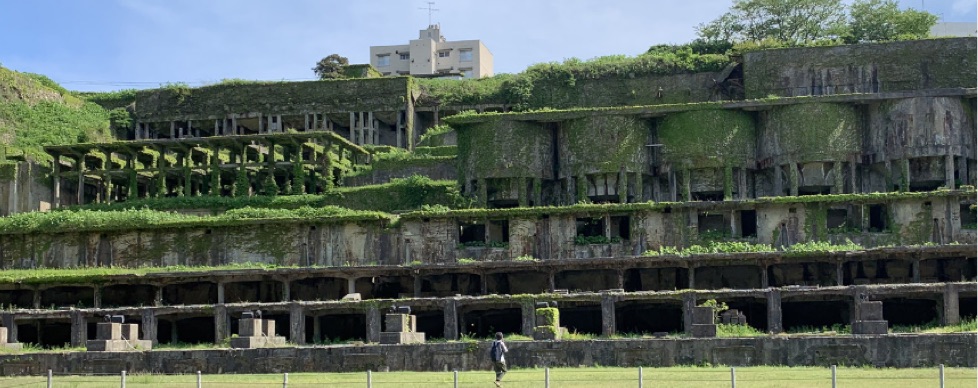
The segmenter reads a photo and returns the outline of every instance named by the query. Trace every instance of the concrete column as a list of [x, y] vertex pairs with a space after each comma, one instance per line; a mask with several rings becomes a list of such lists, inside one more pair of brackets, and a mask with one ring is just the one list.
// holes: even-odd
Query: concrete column
[[[215, 343], [221, 343], [228, 335], [228, 321], [227, 308], [222, 304], [214, 305], [214, 329]], [[175, 321], [173, 326], [176, 327]]]
[[370, 307], [366, 312], [366, 336], [367, 334], [366, 342], [371, 343], [377, 343], [379, 340], [381, 329], [381, 315], [379, 309], [376, 307]]
[[484, 208], [487, 207], [488, 199], [487, 180], [482, 178], [477, 180], [478, 188], [478, 195], [477, 204]]
[[691, 174], [689, 169], [684, 169], [682, 172], [682, 191], [683, 201], [692, 201], [691, 194]]
[[402, 132], [404, 129], [404, 114], [405, 114], [403, 110], [397, 112], [397, 121], [395, 129], [396, 139], [396, 143], [395, 141], [396, 146], [400, 148], [404, 148], [402, 141]]
[[287, 280], [281, 280], [281, 281], [283, 285], [282, 302], [287, 302], [291, 300], [291, 285], [289, 281]]
[[158, 343], [157, 330], [158, 324], [154, 309], [144, 309], [141, 313], [141, 323], [140, 327], [142, 332], [141, 334], [143, 340], [151, 340], [154, 346]]
[[350, 123], [350, 130], [349, 139], [351, 143], [357, 144], [356, 141], [356, 113], [352, 112], [349, 113]]
[[232, 117], [231, 120], [231, 127], [230, 132], [229, 134], [227, 130], [225, 130], [225, 134], [235, 135], [239, 135], [239, 129], [237, 125], [236, 117]]
[[696, 267], [695, 266], [692, 266], [688, 267], [688, 288], [691, 289], [695, 289], [695, 271]]
[[602, 295], [601, 304], [602, 326], [602, 336], [609, 337], [616, 333], [615, 296], [606, 294]]
[[554, 271], [550, 271], [549, 273], [548, 271], [548, 292], [553, 292], [555, 289], [555, 273]]
[[33, 291], [32, 298], [33, 296], [32, 304], [34, 309], [40, 309], [41, 301], [41, 290], [35, 288]]
[[482, 273], [484, 274], [480, 274], [480, 295], [487, 295], [488, 293], [488, 283], [486, 274]]
[[82, 311], [73, 309], [70, 313], [70, 345], [73, 347], [80, 347], [86, 345], [87, 337], [87, 319]]
[[910, 173], [910, 161], [908, 158], [900, 159], [901, 175], [901, 191], [908, 192], [910, 191], [911, 174]]
[[305, 344], [305, 316], [304, 309], [297, 301], [290, 304], [289, 312], [290, 332], [290, 338], [292, 343], [299, 345]]
[[95, 309], [101, 308], [102, 302], [101, 304], [102, 296], [101, 287], [97, 285], [93, 287], [93, 305]]
[[84, 161], [84, 156], [79, 156], [76, 160], [76, 168], [78, 171], [77, 200], [76, 204], [80, 205], [84, 203], [84, 180], [85, 182], [84, 173], [85, 168]]
[[224, 304], [225, 302], [225, 284], [222, 282], [218, 282], [217, 285], [217, 304]]
[[677, 192], [677, 179], [675, 171], [670, 171], [669, 175], [670, 201], [674, 202], [678, 201]]
[[264, 132], [267, 127], [264, 122], [265, 118], [260, 112], [258, 115], [258, 133], [260, 134], [264, 133]]
[[358, 118], [359, 128], [357, 137], [358, 139], [358, 144], [362, 145], [366, 143], [366, 138], [365, 133], [367, 129], [365, 122], [364, 112], [358, 112]]
[[7, 343], [18, 343], [18, 332], [14, 314], [5, 313], [7, 314], [0, 314], [0, 322], [2, 322], [3, 326], [7, 328], [8, 333]]
[[798, 166], [796, 162], [792, 162], [788, 164], [789, 170], [789, 180], [790, 188], [789, 186], [791, 196], [798, 196], [799, 186], [799, 179]]
[[778, 289], [769, 289], [766, 291], [767, 311], [767, 319], [769, 332], [775, 334], [781, 333], [783, 330], [781, 296], [781, 291]]
[[834, 185], [832, 188], [832, 194], [841, 194], [844, 192], [845, 180], [842, 167], [842, 162], [835, 162], [833, 165]]
[[774, 189], [774, 196], [784, 196], [782, 177], [782, 169], [781, 165], [774, 165], [773, 168], [773, 175], [772, 177]]
[[52, 207], [56, 208], [60, 207], [60, 190], [61, 176], [60, 155], [54, 153], [53, 157], [52, 186], [53, 184], [52, 197]]
[[912, 261], [912, 282], [917, 283], [921, 282], [920, 265], [920, 259], [916, 259]]
[[844, 277], [843, 264], [841, 261], [836, 263], [836, 285], [838, 286], [842, 286], [844, 282]]
[[347, 294], [351, 294], [356, 292], [356, 282], [357, 278], [347, 278]]
[[521, 304], [521, 335], [532, 336], [535, 324], [535, 307], [533, 302], [525, 302]]
[[616, 288], [620, 289], [624, 289], [624, 277], [625, 271], [622, 269], [618, 269], [616, 272]]
[[163, 304], [163, 285], [158, 285], [160, 286], [156, 286], [154, 298], [154, 306], [162, 306]]
[[376, 139], [377, 135], [377, 131], [373, 116], [373, 112], [367, 112], [367, 118], [366, 122], [368, 127], [368, 139], [369, 144], [377, 144]]
[[959, 293], [956, 284], [946, 284], [944, 288], [942, 301], [943, 308], [942, 313], [942, 324], [947, 325], [955, 325], [960, 323], [960, 316]]
[[955, 181], [954, 177], [955, 163], [953, 155], [947, 154], [945, 157], [945, 187], [949, 189], [955, 189]]
[[746, 200], [748, 197], [747, 172], [747, 169], [743, 167], [738, 169], [738, 193], [737, 198], [741, 200]]
[[320, 316], [313, 316], [313, 343], [320, 343], [322, 340], [322, 334], [321, 329]]
[[696, 294], [691, 292], [687, 293], [684, 293], [682, 299], [682, 309], [684, 328], [684, 333], [690, 334], [692, 330], [692, 312], [694, 307], [696, 307]]
[[849, 172], [849, 185], [850, 193], [858, 193], [857, 188], [856, 182], [857, 168], [855, 162], [848, 162]]
[[769, 277], [768, 272], [768, 266], [766, 265], [760, 265], [761, 273], [761, 277], [760, 275], [761, 281], [760, 288], [768, 288], [770, 285]]
[[175, 121], [170, 121], [170, 130], [169, 135], [171, 139], [175, 138], [176, 136], [176, 126]]
[[419, 298], [421, 297], [422, 289], [422, 279], [420, 275], [414, 275], [413, 278], [413, 294], [415, 298]]
[[445, 301], [443, 312], [444, 316], [444, 338], [447, 340], [457, 340], [459, 337], [459, 331], [457, 305], [458, 303], [456, 299], [449, 299]]

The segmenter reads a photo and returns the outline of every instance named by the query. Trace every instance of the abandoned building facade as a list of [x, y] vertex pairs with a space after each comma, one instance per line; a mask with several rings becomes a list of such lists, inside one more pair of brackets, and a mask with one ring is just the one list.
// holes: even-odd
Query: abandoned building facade
[[[535, 301], [559, 301], [562, 324], [577, 332], [599, 335], [663, 332], [690, 333], [695, 306], [710, 298], [743, 312], [747, 324], [768, 334], [858, 322], [865, 298], [882, 302], [882, 316], [890, 325], [953, 324], [976, 317], [976, 137], [975, 39], [956, 38], [845, 46], [750, 51], [719, 72], [580, 78], [573, 85], [538, 83], [521, 112], [500, 101], [453, 105], [438, 101], [410, 77], [215, 86], [139, 91], [130, 106], [133, 124], [116, 130], [120, 141], [45, 147], [55, 162], [47, 175], [23, 163], [0, 188], [5, 213], [172, 197], [253, 197], [259, 193], [326, 196], [341, 188], [346, 201], [363, 200], [368, 186], [418, 174], [451, 182], [467, 206], [436, 203], [413, 209], [361, 206], [344, 215], [234, 220], [232, 208], [167, 208], [200, 217], [180, 224], [105, 225], [0, 232], [0, 268], [35, 268], [207, 266], [254, 263], [293, 267], [106, 276], [74, 282], [0, 282], [3, 326], [9, 328], [9, 342], [34, 342], [45, 346], [76, 345], [91, 337], [96, 316], [116, 313], [141, 324], [142, 338], [157, 343], [218, 343], [235, 334], [241, 312], [262, 309], [289, 342], [302, 345], [342, 339], [377, 342], [384, 329], [380, 311], [394, 303], [412, 306], [418, 330], [430, 339], [488, 335], [496, 331], [533, 335]], [[923, 342], [913, 357], [865, 360], [884, 365], [975, 365], [975, 336], [950, 335], [947, 341]], [[691, 360], [635, 354], [632, 347], [597, 363], [670, 365]], [[867, 344], [855, 336], [851, 342], [815, 345], [829, 354], [863, 360]], [[760, 338], [755, 345], [724, 348], [754, 362], [785, 362], [789, 356], [769, 356]], [[767, 249], [732, 253], [696, 250], [717, 242], [757, 243]], [[724, 363], [730, 353], [705, 351], [694, 361]], [[573, 355], [552, 355], [554, 365], [580, 363]], [[820, 242], [840, 249], [802, 250], [791, 248]], [[796, 364], [821, 364], [819, 357], [791, 356]], [[441, 46], [425, 48], [436, 57]], [[425, 133], [448, 125], [451, 131]]]
[[420, 31], [418, 39], [413, 39], [406, 45], [370, 46], [370, 64], [385, 75], [408, 75], [418, 77], [448, 77], [477, 78], [493, 76], [493, 56], [486, 46], [479, 40], [447, 41], [441, 34], [440, 24], [433, 24]]

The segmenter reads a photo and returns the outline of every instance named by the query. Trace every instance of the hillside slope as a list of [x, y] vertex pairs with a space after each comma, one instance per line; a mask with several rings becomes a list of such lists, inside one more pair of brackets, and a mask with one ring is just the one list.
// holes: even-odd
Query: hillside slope
[[28, 73], [23, 73], [0, 67], [0, 147], [0, 160], [8, 158], [42, 160], [48, 159], [41, 149], [46, 145], [98, 141], [110, 138], [108, 112], [98, 105], [84, 101], [70, 93], [45, 76]]

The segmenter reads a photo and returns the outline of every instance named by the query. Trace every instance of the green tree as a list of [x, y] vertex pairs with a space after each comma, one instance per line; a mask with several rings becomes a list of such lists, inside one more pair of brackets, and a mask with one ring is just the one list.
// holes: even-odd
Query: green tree
[[801, 44], [821, 40], [831, 39], [844, 32], [845, 20], [845, 7], [840, 0], [735, 0], [730, 10], [713, 21], [696, 27], [699, 37], [706, 41], [758, 42], [772, 40], [792, 44]]
[[348, 58], [340, 56], [339, 54], [331, 54], [317, 62], [316, 66], [312, 68], [315, 74], [321, 79], [328, 79], [341, 78], [342, 76], [341, 72], [344, 66], [349, 64]]
[[937, 21], [938, 17], [925, 11], [920, 11], [911, 9], [900, 10], [896, 0], [856, 0], [850, 7], [848, 29], [845, 39], [848, 43], [883, 41], [903, 39], [919, 39], [927, 37], [931, 28]]

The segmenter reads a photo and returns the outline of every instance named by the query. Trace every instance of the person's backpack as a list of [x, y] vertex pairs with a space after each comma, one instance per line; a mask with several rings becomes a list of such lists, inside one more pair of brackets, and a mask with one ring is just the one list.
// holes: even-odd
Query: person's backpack
[[501, 360], [502, 352], [498, 341], [494, 341], [491, 347], [489, 352], [490, 360], [494, 362], [497, 362]]

